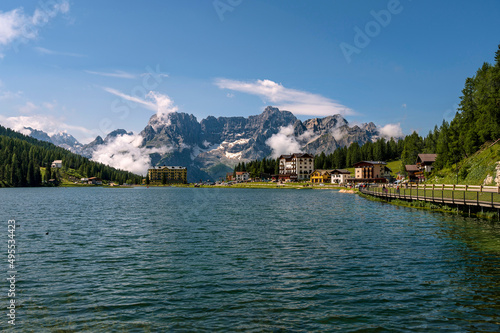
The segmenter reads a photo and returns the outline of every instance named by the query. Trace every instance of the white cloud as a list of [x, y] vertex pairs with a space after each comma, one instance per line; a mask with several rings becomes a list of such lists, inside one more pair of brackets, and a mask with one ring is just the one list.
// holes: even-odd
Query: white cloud
[[13, 99], [19, 98], [22, 94], [22, 92], [20, 91], [15, 92], [7, 91], [0, 91], [0, 100], [4, 100]]
[[270, 102], [277, 107], [283, 110], [287, 110], [299, 115], [322, 116], [327, 116], [336, 114], [340, 114], [344, 116], [354, 114], [353, 110], [341, 104], [336, 101], [318, 94], [287, 88], [280, 84], [269, 80], [241, 81], [221, 78], [215, 80], [215, 85], [222, 89], [227, 89], [246, 93], [259, 96], [267, 102]]
[[53, 102], [46, 102], [42, 103], [43, 107], [49, 110], [54, 110], [57, 106], [58, 104], [56, 100], [51, 101]]
[[383, 137], [387, 139], [388, 139], [392, 138], [390, 137], [397, 138], [403, 137], [403, 132], [399, 122], [395, 124], [388, 124], [379, 128], [379, 132], [381, 137]]
[[23, 14], [22, 8], [18, 8], [8, 12], [4, 12], [0, 13], [0, 45], [7, 45], [22, 34], [22, 27], [29, 21], [27, 17]]
[[105, 91], [115, 95], [125, 100], [140, 104], [151, 110], [155, 111], [159, 119], [160, 118], [164, 118], [167, 114], [179, 111], [178, 110], [178, 107], [174, 105], [173, 100], [168, 96], [155, 91], [150, 91], [144, 98], [140, 98], [135, 96], [128, 95], [117, 90], [112, 88], [106, 87], [102, 87]]
[[272, 150], [272, 157], [276, 158], [283, 154], [294, 153], [301, 152], [301, 147], [296, 138], [294, 134], [293, 125], [289, 125], [285, 127], [281, 127], [278, 133], [273, 135], [265, 142]]
[[125, 100], [140, 104], [151, 110], [156, 111], [157, 111], [157, 106], [153, 103], [149, 101], [134, 96], [128, 95], [117, 90], [112, 88], [107, 87], [103, 87], [102, 89], [109, 93], [113, 94]]
[[35, 9], [33, 16], [26, 15], [24, 12], [22, 7], [17, 8], [7, 12], [0, 12], [0, 45], [8, 45], [17, 40], [25, 41], [36, 38], [38, 34], [38, 30], [60, 13], [67, 13], [69, 10], [69, 4], [67, 0], [62, 0], [55, 2], [53, 1], [51, 5], [46, 4]]
[[343, 128], [336, 127], [331, 129], [331, 133], [334, 138], [337, 142], [341, 140], [347, 133], [347, 130], [344, 128]]
[[58, 55], [62, 56], [79, 57], [86, 57], [86, 55], [74, 53], [64, 52], [55, 51], [51, 50], [41, 47], [35, 47], [35, 51], [36, 49], [40, 54], [47, 55]]
[[24, 131], [24, 127], [29, 127], [46, 132], [47, 134], [52, 135], [68, 131], [76, 137], [81, 136], [88, 136], [93, 133], [92, 131], [80, 126], [70, 125], [64, 122], [63, 119], [44, 114], [37, 114], [39, 115], [23, 116], [7, 117], [0, 115], [0, 124], [22, 133], [29, 134]]
[[140, 147], [144, 137], [134, 134], [131, 135], [125, 134], [116, 137], [105, 145], [100, 145], [92, 156], [92, 160], [109, 165], [113, 167], [132, 172], [137, 174], [146, 175], [147, 169], [151, 167], [151, 161], [150, 154], [157, 153], [164, 154], [170, 151], [167, 147], [157, 148], [150, 148]]
[[25, 105], [19, 107], [19, 112], [25, 114], [29, 114], [38, 109], [38, 105], [37, 107], [34, 103], [28, 101]]
[[150, 91], [147, 95], [146, 97], [153, 101], [154, 101], [155, 104], [157, 109], [157, 116], [160, 118], [164, 118], [167, 114], [176, 112], [178, 111], [178, 107], [174, 105], [173, 99], [172, 101], [169, 96], [154, 91]]
[[22, 94], [22, 91], [12, 92], [13, 91], [8, 91], [3, 89], [5, 86], [2, 80], [0, 80], [0, 100], [6, 100], [19, 98]]
[[[158, 78], [166, 78], [170, 76], [168, 74], [159, 72], [159, 65], [157, 65], [157, 71], [155, 72], [152, 71], [140, 74], [140, 76], [144, 77], [148, 76], [152, 76]], [[148, 69], [148, 68], [149, 67], [145, 68]]]
[[128, 79], [132, 79], [137, 78], [137, 75], [132, 74], [124, 71], [116, 70], [113, 72], [103, 72], [91, 71], [87, 70], [84, 72], [91, 74], [109, 77], [120, 78]]
[[302, 134], [298, 136], [298, 140], [300, 141], [304, 141], [306, 143], [313, 141], [319, 137], [320, 135], [314, 133], [314, 130], [310, 129], [308, 130], [307, 130]]

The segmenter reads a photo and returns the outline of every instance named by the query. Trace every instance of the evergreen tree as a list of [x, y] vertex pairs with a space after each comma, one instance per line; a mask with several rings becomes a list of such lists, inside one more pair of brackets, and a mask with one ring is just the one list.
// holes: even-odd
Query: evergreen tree
[[27, 179], [27, 185], [32, 187], [38, 185], [36, 182], [35, 177], [35, 170], [32, 159], [31, 161], [30, 159], [28, 166]]
[[51, 177], [51, 169], [49, 165], [47, 165], [47, 167], [45, 169], [45, 182], [48, 182]]
[[17, 159], [17, 155], [14, 153], [12, 156], [10, 182], [13, 186], [20, 186], [22, 183], [21, 165], [19, 160]]
[[409, 164], [415, 164], [417, 159], [418, 154], [421, 153], [423, 146], [423, 141], [422, 139], [415, 130], [411, 135], [407, 136], [404, 140], [404, 148], [401, 157], [401, 159], [404, 165]]
[[54, 179], [55, 183], [58, 183], [59, 179], [58, 178], [58, 170], [57, 168], [53, 168], [52, 171], [51, 178]]
[[34, 169], [34, 186], [39, 186], [41, 184], [42, 180], [41, 171], [40, 173], [40, 168], [39, 166], [35, 166]]

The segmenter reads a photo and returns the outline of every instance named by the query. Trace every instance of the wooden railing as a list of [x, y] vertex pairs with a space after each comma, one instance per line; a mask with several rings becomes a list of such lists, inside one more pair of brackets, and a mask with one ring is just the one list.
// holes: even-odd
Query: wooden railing
[[[487, 192], [500, 193], [500, 186], [495, 186], [473, 185], [439, 184], [411, 184], [407, 186], [403, 185], [398, 186], [402, 189], [405, 188], [411, 189], [436, 190], [447, 190], [457, 191], [480, 192]], [[396, 188], [396, 185], [391, 185], [390, 188]]]
[[434, 184], [413, 184], [406, 186], [370, 186], [366, 188], [360, 188], [361, 192], [367, 194], [382, 198], [389, 200], [393, 199], [412, 200], [416, 200], [439, 203], [469, 206], [475, 206], [495, 208], [500, 208], [500, 186], [464, 185]]

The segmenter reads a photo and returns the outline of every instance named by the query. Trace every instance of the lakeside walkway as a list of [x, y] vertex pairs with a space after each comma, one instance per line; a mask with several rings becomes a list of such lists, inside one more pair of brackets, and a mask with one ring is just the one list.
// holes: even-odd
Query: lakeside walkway
[[468, 185], [424, 184], [422, 185], [412, 185], [407, 188], [403, 187], [398, 189], [393, 187], [388, 188], [376, 187], [360, 188], [361, 193], [377, 197], [388, 200], [397, 199], [409, 201], [417, 200], [436, 203], [472, 207], [480, 207], [500, 209], [500, 186], [478, 186]]

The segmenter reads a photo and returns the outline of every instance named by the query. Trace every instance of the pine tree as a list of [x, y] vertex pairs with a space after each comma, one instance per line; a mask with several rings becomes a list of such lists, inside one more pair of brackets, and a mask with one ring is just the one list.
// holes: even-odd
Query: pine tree
[[27, 180], [27, 185], [32, 187], [36, 185], [35, 176], [35, 172], [33, 162], [34, 161], [30, 160], [28, 166], [28, 170], [26, 178]]
[[48, 166], [45, 169], [45, 182], [48, 182], [51, 178], [51, 170], [50, 165], [46, 165]]
[[15, 152], [12, 156], [12, 160], [11, 165], [12, 165], [10, 178], [10, 182], [12, 186], [20, 186], [22, 183], [21, 165], [17, 157], [16, 153]]
[[40, 168], [39, 166], [35, 166], [34, 171], [34, 186], [39, 186], [41, 184], [42, 180], [41, 171], [40, 173]]
[[51, 176], [53, 180], [54, 178], [55, 183], [58, 183], [58, 177], [57, 172], [58, 174], [57, 170], [58, 170], [57, 168], [53, 168], [52, 170], [52, 174]]

